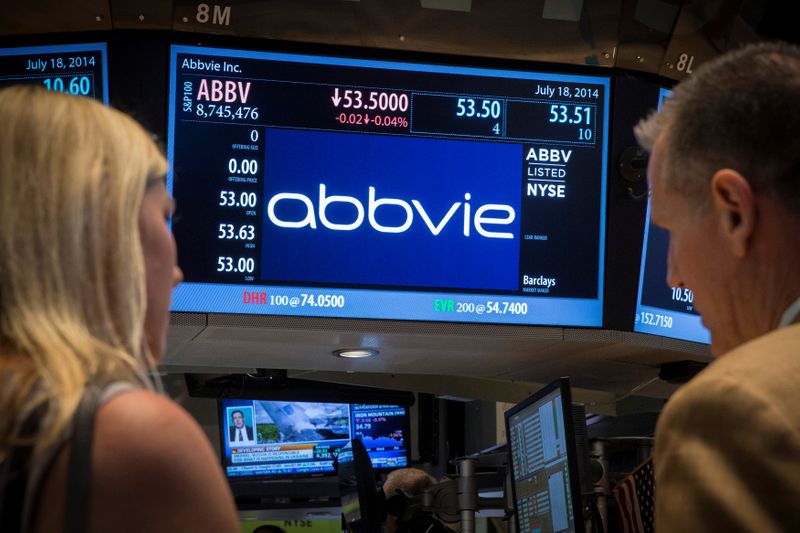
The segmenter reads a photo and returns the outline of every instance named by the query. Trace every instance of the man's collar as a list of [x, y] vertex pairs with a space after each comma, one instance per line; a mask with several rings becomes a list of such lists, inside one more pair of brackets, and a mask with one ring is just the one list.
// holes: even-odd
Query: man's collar
[[798, 298], [785, 310], [783, 314], [779, 323], [779, 328], [787, 326], [797, 321], [800, 316], [800, 298]]

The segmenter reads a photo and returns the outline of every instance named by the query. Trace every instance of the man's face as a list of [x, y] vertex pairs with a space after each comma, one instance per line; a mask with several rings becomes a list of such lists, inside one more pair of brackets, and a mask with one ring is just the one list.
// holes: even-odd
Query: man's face
[[[683, 194], [668, 188], [664, 166], [666, 155], [665, 137], [663, 133], [655, 145], [648, 164], [648, 179], [650, 187], [651, 221], [669, 232], [669, 242], [667, 282], [670, 287], [686, 287], [694, 292], [694, 305], [702, 317], [704, 325], [710, 330], [712, 339], [711, 350], [716, 357], [732, 348], [732, 320], [731, 311], [736, 302], [732, 298], [735, 287], [729, 281], [730, 263], [725, 259], [729, 255], [722, 249], [717, 220], [711, 207], [700, 209]], [[680, 161], [669, 161], [674, 173], [681, 171]]]
[[232, 417], [235, 427], [240, 428], [244, 427], [244, 419], [242, 413], [236, 412], [234, 413], [233, 413]]

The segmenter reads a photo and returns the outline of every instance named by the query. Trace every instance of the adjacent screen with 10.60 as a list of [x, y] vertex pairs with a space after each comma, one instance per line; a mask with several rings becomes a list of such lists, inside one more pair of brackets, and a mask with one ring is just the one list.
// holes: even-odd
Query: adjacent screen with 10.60
[[602, 319], [608, 96], [608, 78], [411, 63], [173, 46], [171, 50], [168, 187], [178, 203], [173, 228], [186, 281], [174, 292], [174, 311], [554, 325], [601, 326]]
[[106, 54], [106, 43], [91, 43], [89, 44], [71, 44], [8, 48], [0, 48], [0, 88], [16, 84], [29, 84], [38, 85], [48, 90], [69, 94], [90, 97], [108, 103], [108, 92]]

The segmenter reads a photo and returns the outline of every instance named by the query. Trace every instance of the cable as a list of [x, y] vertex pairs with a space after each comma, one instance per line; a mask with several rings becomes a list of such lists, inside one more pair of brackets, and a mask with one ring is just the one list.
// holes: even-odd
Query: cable
[[629, 391], [621, 396], [616, 398], [613, 402], [598, 403], [594, 402], [589, 403], [588, 406], [593, 407], [600, 407], [609, 405], [613, 405], [631, 396], [637, 392], [645, 388], [655, 382], [661, 379], [657, 376], [652, 378], [637, 385]]
[[591, 505], [591, 515], [592, 533], [606, 533], [605, 526], [596, 504], [596, 498], [593, 498]]

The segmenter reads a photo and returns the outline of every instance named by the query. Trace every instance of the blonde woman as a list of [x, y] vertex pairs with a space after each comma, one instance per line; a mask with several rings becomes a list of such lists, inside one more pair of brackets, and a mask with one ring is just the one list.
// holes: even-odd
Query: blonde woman
[[91, 100], [56, 94], [31, 86], [0, 90], [0, 374], [0, 530], [31, 532], [83, 531], [92, 532], [239, 532], [234, 502], [212, 449], [198, 424], [178, 405], [155, 391], [160, 387], [149, 372], [163, 355], [172, 289], [181, 279], [174, 241], [167, 225], [172, 206], [165, 187], [166, 162], [148, 135], [133, 119]]

